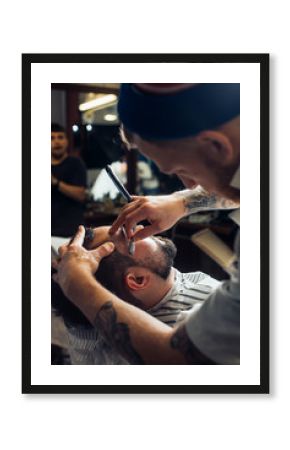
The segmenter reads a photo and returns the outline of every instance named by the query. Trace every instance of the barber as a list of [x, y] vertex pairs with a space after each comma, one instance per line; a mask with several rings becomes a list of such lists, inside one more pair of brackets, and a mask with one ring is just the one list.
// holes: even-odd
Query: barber
[[[220, 84], [124, 84], [121, 88], [118, 108], [124, 137], [129, 147], [137, 147], [139, 151], [153, 160], [164, 173], [177, 173], [188, 189], [168, 196], [152, 197], [136, 197], [132, 203], [126, 205], [110, 230], [113, 235], [121, 225], [125, 226], [128, 236], [141, 239], [169, 228], [181, 218], [206, 207], [232, 207], [234, 202], [239, 202], [240, 112], [240, 97], [239, 84]], [[66, 294], [105, 335], [129, 362], [139, 364], [240, 364], [240, 295], [239, 272], [239, 234], [235, 240], [236, 261], [232, 268], [231, 279], [223, 282], [209, 297], [202, 307], [194, 311], [178, 329], [172, 329], [161, 324], [145, 313], [119, 299], [98, 284], [93, 276], [98, 267], [99, 260], [114, 250], [112, 244], [107, 243], [98, 249], [90, 252], [83, 249], [84, 229], [80, 228], [72, 244], [60, 249], [60, 262], [54, 265], [58, 271], [56, 278]], [[135, 224], [146, 218], [151, 224], [134, 234]], [[235, 210], [233, 220], [239, 224], [239, 210]], [[192, 189], [198, 184], [206, 191]]]

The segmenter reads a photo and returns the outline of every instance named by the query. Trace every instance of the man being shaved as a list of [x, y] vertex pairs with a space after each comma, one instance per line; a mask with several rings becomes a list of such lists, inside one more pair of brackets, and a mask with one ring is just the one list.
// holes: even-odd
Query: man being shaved
[[[134, 256], [130, 255], [128, 251], [128, 241], [125, 233], [121, 227], [112, 239], [115, 245], [115, 251], [102, 260], [95, 278], [105, 287], [127, 302], [146, 311], [159, 320], [172, 327], [179, 323], [195, 308], [199, 308], [209, 294], [220, 282], [201, 272], [183, 273], [172, 267], [176, 253], [176, 248], [172, 241], [166, 238], [159, 236], [150, 237], [136, 242]], [[125, 360], [113, 349], [99, 331], [92, 326], [83, 315], [62, 293], [57, 285], [53, 282], [52, 295], [52, 304], [62, 315], [68, 330], [69, 344], [69, 351], [72, 364], [128, 364]], [[109, 226], [103, 226], [93, 229], [93, 238], [87, 246], [89, 249], [97, 248], [109, 239]], [[116, 335], [119, 330], [113, 331]]]

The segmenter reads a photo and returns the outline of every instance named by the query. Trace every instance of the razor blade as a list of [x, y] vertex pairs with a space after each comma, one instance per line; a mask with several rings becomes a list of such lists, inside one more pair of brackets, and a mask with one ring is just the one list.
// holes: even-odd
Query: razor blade
[[[116, 175], [113, 171], [109, 165], [107, 165], [105, 169], [107, 173], [118, 190], [128, 203], [132, 201], [133, 200], [131, 196], [123, 184]], [[128, 245], [128, 251], [130, 255], [133, 255], [135, 251], [135, 243], [133, 239], [130, 239]], [[127, 239], [128, 241], [128, 238], [124, 228], [122, 226], [124, 232]]]

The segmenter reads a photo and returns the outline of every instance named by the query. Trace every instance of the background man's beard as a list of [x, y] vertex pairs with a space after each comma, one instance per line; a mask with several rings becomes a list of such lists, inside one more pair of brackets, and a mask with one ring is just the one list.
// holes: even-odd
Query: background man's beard
[[53, 152], [52, 153], [52, 158], [56, 160], [60, 160], [61, 159], [65, 156], [66, 152], [59, 153]]

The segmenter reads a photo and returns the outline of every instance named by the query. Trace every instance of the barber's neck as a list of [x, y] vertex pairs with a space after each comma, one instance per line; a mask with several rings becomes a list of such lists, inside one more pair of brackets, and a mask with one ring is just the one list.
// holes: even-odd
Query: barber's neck
[[160, 302], [163, 298], [170, 290], [173, 287], [175, 278], [175, 269], [171, 268], [170, 274], [166, 280], [162, 279], [159, 275], [152, 274], [151, 283], [144, 289], [137, 292], [134, 292], [134, 296], [143, 303], [145, 310], [150, 309]]

